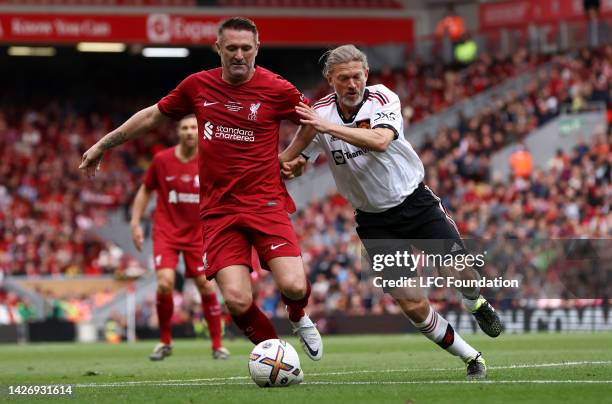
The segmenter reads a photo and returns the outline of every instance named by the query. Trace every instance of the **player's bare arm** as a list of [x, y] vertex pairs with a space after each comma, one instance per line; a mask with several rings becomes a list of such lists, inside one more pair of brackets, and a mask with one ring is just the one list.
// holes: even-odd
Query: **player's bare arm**
[[320, 117], [314, 109], [301, 102], [295, 109], [302, 118], [300, 122], [304, 125], [310, 125], [315, 128], [318, 133], [327, 133], [345, 141], [346, 142], [358, 147], [365, 148], [378, 152], [385, 152], [396, 135], [391, 129], [383, 128], [368, 129], [360, 128], [352, 128], [332, 123]]
[[301, 176], [305, 167], [306, 161], [300, 154], [312, 141], [316, 135], [316, 129], [309, 125], [301, 125], [297, 131], [289, 146], [282, 152], [278, 156], [281, 167], [281, 173], [284, 179], [290, 179]]
[[144, 238], [144, 234], [140, 222], [148, 204], [152, 193], [143, 183], [139, 189], [134, 200], [130, 224], [133, 242], [137, 250], [141, 251]]
[[100, 164], [104, 152], [143, 134], [158, 126], [169, 118], [162, 114], [157, 105], [153, 105], [137, 112], [118, 128], [106, 135], [83, 154], [82, 161], [78, 169], [84, 170], [88, 176], [93, 177]]

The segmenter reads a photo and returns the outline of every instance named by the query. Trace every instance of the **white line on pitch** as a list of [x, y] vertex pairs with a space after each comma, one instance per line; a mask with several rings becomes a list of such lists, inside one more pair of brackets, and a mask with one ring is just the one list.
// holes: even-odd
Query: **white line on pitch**
[[[167, 386], [174, 385], [178, 386], [185, 385], [206, 385], [207, 382], [225, 382], [233, 380], [248, 380], [249, 376], [234, 376], [232, 377], [223, 377], [190, 379], [156, 380], [131, 381], [100, 383], [92, 383], [76, 384], [75, 387], [117, 387], [147, 385]], [[435, 371], [450, 371], [457, 370], [457, 368], [408, 368], [404, 369], [363, 370], [340, 371], [332, 372], [307, 373], [307, 376], [330, 376], [360, 374], [375, 373], [387, 373]], [[495, 366], [489, 366], [488, 369], [493, 370], [553, 367], [591, 365], [612, 364], [612, 361], [574, 361], [570, 362], [547, 363], [535, 364], [522, 364]], [[333, 382], [310, 382], [309, 384], [322, 383], [335, 383]], [[239, 383], [221, 383], [224, 384], [241, 384]], [[417, 383], [428, 383], [426, 382], [414, 382]], [[189, 384], [191, 383], [202, 383], [200, 384]], [[406, 384], [402, 382], [399, 384]], [[376, 382], [375, 384], [382, 382]]]
[[[457, 380], [426, 380], [422, 381], [319, 381], [307, 382], [301, 383], [307, 385], [411, 385], [434, 384], [612, 384], [612, 380], [483, 380], [479, 381]], [[253, 382], [212, 382], [172, 383], [164, 382], [146, 385], [156, 387], [182, 387], [191, 386], [195, 387], [202, 386], [224, 386], [253, 385]], [[75, 387], [136, 387], [137, 385], [130, 384], [108, 383], [109, 384], [85, 385], [75, 385]]]

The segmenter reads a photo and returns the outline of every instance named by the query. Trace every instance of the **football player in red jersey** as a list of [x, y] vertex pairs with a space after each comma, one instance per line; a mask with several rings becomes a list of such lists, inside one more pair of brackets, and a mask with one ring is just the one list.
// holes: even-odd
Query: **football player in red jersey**
[[195, 116], [189, 115], [180, 120], [177, 127], [179, 144], [156, 154], [139, 189], [133, 204], [131, 224], [132, 235], [135, 246], [140, 252], [144, 237], [140, 222], [154, 190], [157, 194], [153, 231], [153, 253], [157, 279], [156, 307], [158, 316], [160, 332], [160, 342], [149, 356], [150, 360], [162, 360], [172, 353], [171, 320], [173, 313], [173, 294], [178, 256], [182, 253], [186, 270], [185, 274], [187, 278], [193, 278], [201, 296], [203, 314], [207, 322], [212, 345], [212, 354], [214, 359], [229, 359], [229, 352], [221, 343], [222, 326], [221, 321], [221, 308], [217, 300], [214, 283], [206, 279], [202, 257], [202, 237], [201, 224], [198, 219], [199, 193], [199, 182], [197, 158], [198, 126]]
[[293, 85], [281, 77], [255, 64], [259, 44], [257, 28], [251, 20], [239, 16], [223, 21], [219, 27], [216, 47], [221, 59], [221, 67], [202, 71], [189, 76], [157, 103], [136, 113], [118, 128], [108, 134], [84, 153], [80, 167], [90, 176], [94, 175], [105, 151], [147, 132], [169, 119], [178, 120], [189, 114], [195, 114], [199, 128], [200, 217], [203, 225], [204, 248], [202, 256], [207, 278], [216, 280], [229, 310], [236, 324], [254, 344], [278, 337], [272, 323], [253, 301], [250, 276], [252, 246], [270, 270], [286, 305], [294, 333], [298, 334], [305, 352], [312, 360], [320, 360], [323, 352], [322, 340], [314, 324], [304, 312], [310, 293], [310, 286], [305, 275], [298, 242], [288, 215], [295, 207], [281, 178], [277, 153], [280, 121], [290, 120], [298, 124], [300, 119], [295, 110], [299, 102], [310, 103]]

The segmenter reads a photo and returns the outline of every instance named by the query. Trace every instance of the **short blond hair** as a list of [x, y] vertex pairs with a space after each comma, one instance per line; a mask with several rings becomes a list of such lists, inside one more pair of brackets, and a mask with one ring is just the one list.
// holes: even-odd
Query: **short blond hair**
[[323, 75], [326, 76], [330, 73], [334, 66], [344, 63], [354, 62], [361, 62], [365, 70], [369, 69], [367, 57], [364, 53], [352, 44], [347, 44], [329, 50], [322, 55], [320, 60], [324, 60]]

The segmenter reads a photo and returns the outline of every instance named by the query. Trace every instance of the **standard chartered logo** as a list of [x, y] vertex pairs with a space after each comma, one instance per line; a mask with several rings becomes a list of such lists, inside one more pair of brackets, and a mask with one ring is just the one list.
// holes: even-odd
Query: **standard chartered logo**
[[170, 190], [168, 197], [168, 202], [171, 204], [184, 203], [199, 204], [199, 194], [189, 193], [185, 193], [177, 192], [174, 190]]
[[209, 140], [213, 139], [212, 138], [213, 126], [215, 126], [211, 123], [207, 121], [205, 124], [204, 131], [204, 137]]
[[255, 142], [254, 130], [247, 130], [239, 128], [234, 128], [221, 125], [215, 125], [208, 121], [204, 124], [204, 140], [212, 140], [213, 137], [217, 139], [226, 140], [248, 142]]

